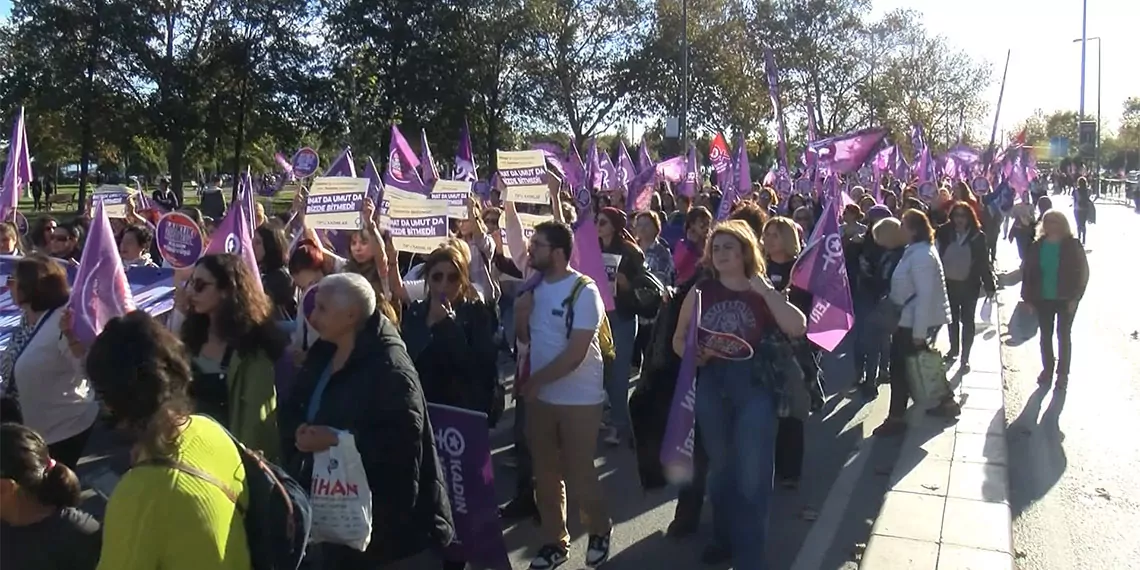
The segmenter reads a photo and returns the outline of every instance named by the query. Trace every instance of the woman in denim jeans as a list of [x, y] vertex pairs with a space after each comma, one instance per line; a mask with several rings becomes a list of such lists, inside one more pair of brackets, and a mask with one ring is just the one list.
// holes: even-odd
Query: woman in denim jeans
[[[767, 515], [772, 485], [777, 416], [777, 395], [756, 376], [750, 360], [729, 360], [705, 347], [698, 346], [696, 421], [701, 427], [700, 437], [709, 457], [708, 489], [713, 508], [714, 541], [701, 557], [710, 564], [731, 559], [736, 570], [762, 570], [766, 568]], [[755, 235], [745, 222], [734, 220], [718, 224], [709, 239], [704, 259], [715, 277], [702, 281], [686, 296], [673, 340], [674, 351], [683, 356], [694, 304], [700, 294], [700, 326], [702, 330], [733, 335], [755, 346], [777, 327], [786, 334], [799, 337], [806, 332], [806, 316], [765, 278], [765, 264]]]

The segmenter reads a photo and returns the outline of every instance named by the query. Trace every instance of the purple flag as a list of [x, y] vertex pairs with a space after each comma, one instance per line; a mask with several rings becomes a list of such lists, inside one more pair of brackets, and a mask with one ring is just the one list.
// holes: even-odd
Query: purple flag
[[809, 143], [809, 147], [817, 153], [820, 167], [825, 168], [832, 174], [842, 174], [857, 171], [878, 148], [886, 135], [886, 131], [882, 129], [867, 129]]
[[676, 156], [657, 163], [653, 166], [658, 177], [673, 184], [681, 183], [685, 178], [686, 174], [686, 156]]
[[678, 188], [678, 193], [692, 198], [697, 194], [698, 186], [698, 176], [699, 174], [696, 149], [694, 145], [690, 143], [687, 156], [684, 163], [684, 177]]
[[828, 352], [833, 351], [851, 328], [854, 322], [852, 297], [846, 269], [839, 221], [842, 204], [837, 178], [832, 174], [827, 181], [825, 209], [807, 245], [793, 268], [791, 278], [792, 284], [811, 293], [813, 297], [813, 305], [808, 318], [807, 336], [809, 340]]
[[383, 183], [382, 178], [372, 158], [368, 157], [367, 159], [364, 176], [369, 181], [366, 193], [366, 198], [371, 199], [378, 210], [383, 193]]
[[428, 141], [426, 135], [426, 131], [421, 129], [421, 150], [420, 159], [421, 177], [426, 189], [430, 188], [439, 177], [438, 171], [435, 165]]
[[435, 438], [436, 449], [444, 476], [443, 481], [449, 498], [455, 530], [454, 540], [447, 548], [457, 557], [477, 567], [495, 570], [510, 570], [510, 564], [500, 524], [486, 414], [428, 402], [428, 415]]
[[396, 125], [392, 125], [387, 167], [382, 177], [383, 184], [407, 191], [425, 194], [430, 190], [425, 187], [417, 169], [421, 165], [419, 160]]
[[640, 172], [652, 167], [655, 164], [650, 155], [647, 144], [644, 137], [639, 145], [637, 169]]
[[619, 186], [627, 191], [627, 196], [630, 191], [629, 187], [636, 175], [636, 171], [624, 141], [620, 141], [618, 156], [618, 162], [616, 166], [616, 170], [617, 182]]
[[777, 156], [779, 167], [784, 170], [788, 169], [786, 132], [782, 108], [779, 97], [778, 73], [773, 53], [769, 50], [765, 50], [765, 68], [769, 89], [769, 93], [774, 114], [777, 124], [777, 133], [778, 139]]
[[334, 177], [356, 177], [356, 171], [350, 147], [346, 147], [323, 174], [323, 176]]
[[915, 153], [915, 163], [918, 163], [921, 159], [921, 154], [927, 147], [924, 137], [924, 130], [920, 124], [913, 124], [911, 131], [911, 140], [913, 149]]
[[606, 190], [606, 176], [601, 164], [601, 161], [595, 138], [591, 138], [587, 150], [586, 163], [586, 175], [587, 185], [592, 191]]
[[606, 191], [611, 191], [620, 187], [620, 182], [617, 174], [616, 169], [608, 152], [603, 152], [599, 150], [599, 165], [601, 169], [602, 181], [602, 189]]
[[135, 309], [135, 302], [121, 261], [111, 225], [101, 202], [96, 201], [90, 230], [68, 303], [72, 316], [72, 329], [77, 340], [89, 346], [110, 319], [123, 315]]
[[234, 206], [229, 209], [213, 233], [203, 255], [231, 253], [237, 255], [243, 259], [255, 277], [255, 284], [258, 289], [262, 290], [259, 270], [252, 244], [253, 230], [249, 211], [250, 203], [249, 199], [239, 199]]
[[666, 479], [671, 483], [688, 482], [693, 476], [693, 459], [696, 391], [697, 347], [697, 338], [701, 315], [701, 292], [696, 288], [691, 317], [686, 336], [685, 348], [676, 382], [675, 392], [672, 400], [659, 456]]
[[473, 155], [469, 129], [467, 120], [465, 119], [460, 132], [458, 147], [455, 155], [456, 165], [453, 179], [464, 181], [477, 181], [477, 171]]
[[588, 184], [587, 172], [585, 164], [576, 146], [571, 144], [564, 163], [567, 185], [571, 188], [577, 188]]
[[30, 160], [27, 145], [24, 108], [21, 107], [14, 123], [11, 137], [9, 140], [8, 155], [0, 193], [0, 220], [7, 221], [11, 220], [18, 208], [20, 188], [29, 183], [31, 178]]
[[634, 212], [648, 210], [652, 202], [652, 198], [658, 178], [656, 170], [652, 166], [642, 171], [629, 182], [626, 199], [626, 212]]

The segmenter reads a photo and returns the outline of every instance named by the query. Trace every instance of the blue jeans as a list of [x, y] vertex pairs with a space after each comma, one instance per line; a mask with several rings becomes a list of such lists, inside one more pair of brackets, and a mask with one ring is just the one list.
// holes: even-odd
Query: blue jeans
[[856, 337], [855, 383], [865, 381], [874, 386], [884, 358], [889, 354], [889, 343], [890, 333], [879, 328], [871, 320], [870, 316], [877, 304], [876, 300], [858, 296], [853, 299], [855, 314], [854, 332]]
[[772, 488], [777, 420], [774, 400], [769, 390], [754, 385], [751, 376], [751, 363], [747, 361], [723, 361], [715, 360], [698, 370], [697, 395], [695, 409], [697, 422], [701, 427], [700, 436], [709, 458], [708, 489], [713, 511], [713, 533], [718, 544], [729, 548], [732, 552], [733, 566], [736, 570], [763, 570], [767, 568], [766, 545], [770, 496]]
[[610, 364], [605, 380], [604, 385], [610, 405], [610, 424], [623, 439], [628, 438], [631, 434], [628, 404], [630, 375], [632, 367], [632, 357], [637, 331], [637, 322], [636, 317], [624, 318], [615, 311], [607, 312], [615, 347], [615, 361]]
[[503, 337], [508, 347], [514, 347], [515, 341], [514, 307], [515, 299], [513, 295], [504, 294], [499, 298], [500, 323], [503, 333]]

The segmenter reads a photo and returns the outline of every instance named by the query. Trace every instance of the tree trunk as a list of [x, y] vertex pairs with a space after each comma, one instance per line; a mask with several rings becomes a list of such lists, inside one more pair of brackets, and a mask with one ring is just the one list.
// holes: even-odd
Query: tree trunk
[[169, 145], [167, 155], [167, 161], [170, 180], [170, 188], [175, 192], [179, 204], [184, 204], [183, 181], [183, 174], [186, 145], [186, 137], [181, 128], [175, 127], [174, 131], [170, 133]]
[[78, 199], [76, 205], [77, 213], [81, 213], [86, 209], [88, 168], [94, 151], [93, 115], [94, 95], [94, 77], [98, 63], [98, 47], [101, 42], [101, 15], [102, 1], [94, 3], [95, 8], [90, 28], [90, 33], [84, 82], [85, 86], [82, 99], [81, 152]]
[[234, 143], [234, 165], [231, 203], [235, 203], [238, 198], [238, 193], [241, 177], [241, 158], [244, 146], [245, 130], [247, 90], [247, 81], [243, 79], [239, 92], [237, 128]]

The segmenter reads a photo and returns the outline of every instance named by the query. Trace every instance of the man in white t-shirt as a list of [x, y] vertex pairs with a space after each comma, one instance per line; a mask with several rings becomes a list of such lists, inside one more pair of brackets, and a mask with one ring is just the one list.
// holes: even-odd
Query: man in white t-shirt
[[528, 247], [529, 265], [543, 275], [534, 290], [524, 293], [517, 299], [515, 321], [519, 342], [529, 344], [529, 376], [523, 381], [521, 390], [527, 405], [527, 439], [532, 453], [536, 496], [544, 543], [529, 567], [533, 570], [546, 570], [558, 567], [567, 562], [570, 539], [566, 526], [566, 503], [563, 485], [575, 492], [583, 522], [589, 534], [585, 559], [588, 567], [596, 567], [608, 559], [612, 526], [594, 464], [594, 457], [605, 397], [603, 382], [603, 364], [598, 335], [600, 323], [605, 314], [602, 298], [596, 284], [567, 266], [573, 247], [573, 231], [562, 222], [550, 221], [537, 225]]

